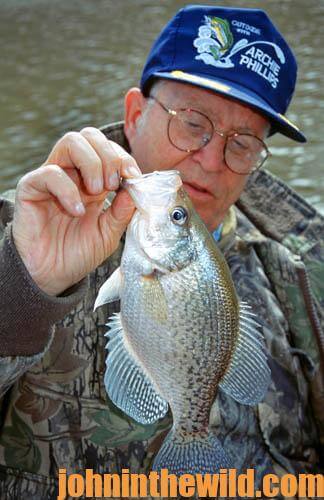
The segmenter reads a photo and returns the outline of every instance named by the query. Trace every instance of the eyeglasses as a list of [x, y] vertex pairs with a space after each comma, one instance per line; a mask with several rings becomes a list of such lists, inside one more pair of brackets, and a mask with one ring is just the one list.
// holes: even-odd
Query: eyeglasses
[[173, 110], [168, 108], [163, 104], [154, 96], [147, 97], [155, 101], [169, 114], [168, 129], [168, 137], [172, 145], [178, 149], [189, 153], [197, 151], [204, 147], [211, 141], [214, 134], [217, 134], [225, 139], [224, 150], [224, 160], [228, 168], [235, 173], [242, 175], [247, 175], [260, 168], [271, 154], [266, 145], [262, 140], [252, 134], [235, 132], [227, 134], [216, 129], [214, 124], [204, 113], [190, 108]]

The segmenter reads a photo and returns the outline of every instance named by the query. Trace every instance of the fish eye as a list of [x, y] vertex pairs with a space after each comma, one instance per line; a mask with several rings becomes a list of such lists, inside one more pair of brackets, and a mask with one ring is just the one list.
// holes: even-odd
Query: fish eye
[[171, 221], [178, 225], [182, 225], [186, 222], [188, 217], [188, 213], [186, 209], [180, 206], [174, 208], [171, 213]]

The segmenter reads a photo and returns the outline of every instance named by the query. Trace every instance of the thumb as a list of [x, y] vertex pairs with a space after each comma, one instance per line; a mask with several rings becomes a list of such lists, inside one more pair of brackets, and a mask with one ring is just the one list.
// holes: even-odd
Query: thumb
[[135, 210], [135, 205], [130, 195], [125, 189], [120, 189], [117, 193], [111, 205], [104, 215], [106, 219], [105, 224], [110, 247], [116, 248], [122, 235], [123, 234], [133, 215]]

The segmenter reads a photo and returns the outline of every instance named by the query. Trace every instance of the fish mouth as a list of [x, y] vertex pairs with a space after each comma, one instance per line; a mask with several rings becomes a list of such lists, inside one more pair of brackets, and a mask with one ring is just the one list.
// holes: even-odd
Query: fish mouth
[[170, 179], [173, 183], [176, 176], [180, 177], [180, 175], [179, 171], [175, 170], [165, 170], [161, 171], [154, 171], [149, 173], [143, 174], [139, 176], [130, 178], [124, 178], [122, 181], [123, 186], [127, 187], [129, 185], [136, 185], [143, 182], [143, 181], [160, 178], [159, 179], [164, 181]]
[[150, 173], [127, 179], [123, 179], [122, 186], [128, 191], [134, 202], [137, 209], [149, 212], [149, 211], [163, 208], [167, 208], [173, 204], [176, 198], [178, 190], [183, 185], [178, 171], [174, 170], [167, 170], [165, 171], [155, 171]]

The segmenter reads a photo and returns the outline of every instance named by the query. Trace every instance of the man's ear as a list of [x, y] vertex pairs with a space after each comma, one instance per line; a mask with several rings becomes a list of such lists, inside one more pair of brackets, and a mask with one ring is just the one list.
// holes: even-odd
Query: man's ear
[[124, 103], [124, 116], [125, 124], [124, 128], [125, 134], [130, 144], [133, 137], [134, 137], [137, 131], [138, 124], [138, 120], [142, 115], [146, 101], [140, 89], [136, 87], [134, 87], [129, 90], [125, 96]]

